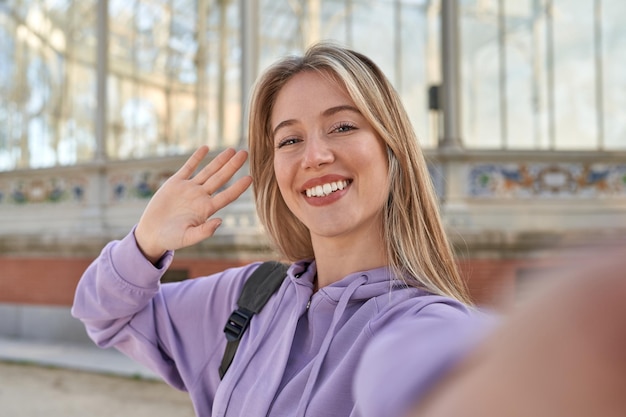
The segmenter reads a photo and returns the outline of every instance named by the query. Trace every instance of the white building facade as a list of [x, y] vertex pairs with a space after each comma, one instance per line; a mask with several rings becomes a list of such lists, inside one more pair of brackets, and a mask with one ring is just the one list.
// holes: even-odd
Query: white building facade
[[[367, 54], [380, 65], [401, 95], [426, 152], [448, 230], [477, 301], [504, 309], [515, 302], [521, 281], [533, 273], [538, 259], [546, 265], [555, 246], [583, 244], [593, 238], [619, 236], [626, 230], [626, 118], [620, 114], [626, 106], [626, 30], [621, 23], [626, 16], [626, 3], [618, 0], [156, 0], [6, 0], [0, 3], [0, 313], [0, 334], [36, 337], [29, 314], [65, 317], [80, 272], [108, 240], [122, 236], [133, 226], [151, 195], [197, 145], [208, 144], [215, 153], [225, 147], [245, 147], [247, 98], [257, 74], [281, 55], [302, 52], [310, 43], [329, 39]], [[250, 193], [223, 212], [226, 222], [216, 238], [180, 253], [170, 277], [180, 279], [273, 255], [257, 222]]]

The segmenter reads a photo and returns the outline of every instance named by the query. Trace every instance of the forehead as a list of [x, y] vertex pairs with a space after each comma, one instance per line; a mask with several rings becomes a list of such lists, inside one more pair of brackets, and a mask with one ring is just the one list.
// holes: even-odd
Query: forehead
[[310, 115], [320, 114], [326, 109], [334, 106], [347, 104], [355, 106], [343, 83], [327, 72], [309, 71], [303, 71], [293, 76], [278, 92], [271, 114], [271, 125], [275, 126], [285, 119], [298, 119]]

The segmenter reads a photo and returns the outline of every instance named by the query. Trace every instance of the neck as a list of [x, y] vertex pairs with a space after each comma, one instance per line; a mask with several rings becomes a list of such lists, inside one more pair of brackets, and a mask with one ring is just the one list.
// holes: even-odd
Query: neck
[[316, 288], [322, 288], [340, 280], [351, 273], [377, 268], [387, 265], [386, 249], [383, 244], [383, 240], [378, 233], [373, 233], [358, 239], [323, 238], [319, 237], [312, 239], [315, 256], [317, 271], [317, 279]]

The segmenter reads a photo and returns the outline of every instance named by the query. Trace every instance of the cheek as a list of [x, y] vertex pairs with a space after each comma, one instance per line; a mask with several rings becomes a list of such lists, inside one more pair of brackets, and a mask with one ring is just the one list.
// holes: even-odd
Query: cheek
[[388, 199], [391, 183], [390, 177], [389, 164], [386, 153], [381, 152], [378, 157], [370, 161], [370, 165], [371, 169], [370, 174], [372, 177], [372, 184], [374, 184], [374, 189], [380, 191], [379, 199], [385, 201]]
[[290, 178], [293, 178], [293, 175], [289, 172], [288, 165], [289, 164], [285, 164], [282, 158], [276, 158], [275, 156], [273, 165], [274, 167], [274, 172], [278, 187], [284, 199], [286, 197], [285, 193], [289, 188]]

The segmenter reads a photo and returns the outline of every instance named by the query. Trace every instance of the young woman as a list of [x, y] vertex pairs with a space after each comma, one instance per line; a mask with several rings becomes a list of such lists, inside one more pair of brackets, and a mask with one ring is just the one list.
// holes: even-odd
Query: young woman
[[[311, 47], [302, 57], [288, 57], [276, 63], [259, 79], [252, 98], [249, 127], [250, 177], [244, 177], [223, 188], [244, 164], [247, 152], [226, 150], [193, 176], [209, 149], [200, 147], [152, 198], [135, 228], [122, 240], [109, 243], [85, 273], [77, 289], [73, 314], [84, 322], [91, 337], [101, 347], [113, 346], [158, 372], [169, 384], [189, 392], [198, 416], [402, 416], [475, 344], [484, 318], [472, 308], [443, 229], [427, 167], [402, 104], [387, 79], [373, 62], [357, 52], [327, 44]], [[238, 197], [252, 182], [259, 218], [282, 257], [292, 263], [283, 284], [259, 314], [254, 317], [223, 380], [218, 373], [226, 341], [223, 328], [248, 277], [259, 263], [180, 283], [160, 285], [158, 281], [172, 260], [173, 251], [211, 237], [221, 221], [212, 215]], [[380, 380], [394, 351], [364, 359], [354, 380], [365, 349], [386, 330], [399, 328], [407, 323], [417, 340], [409, 353], [419, 364], [408, 380]], [[359, 397], [377, 383], [393, 396], [376, 404]]]

